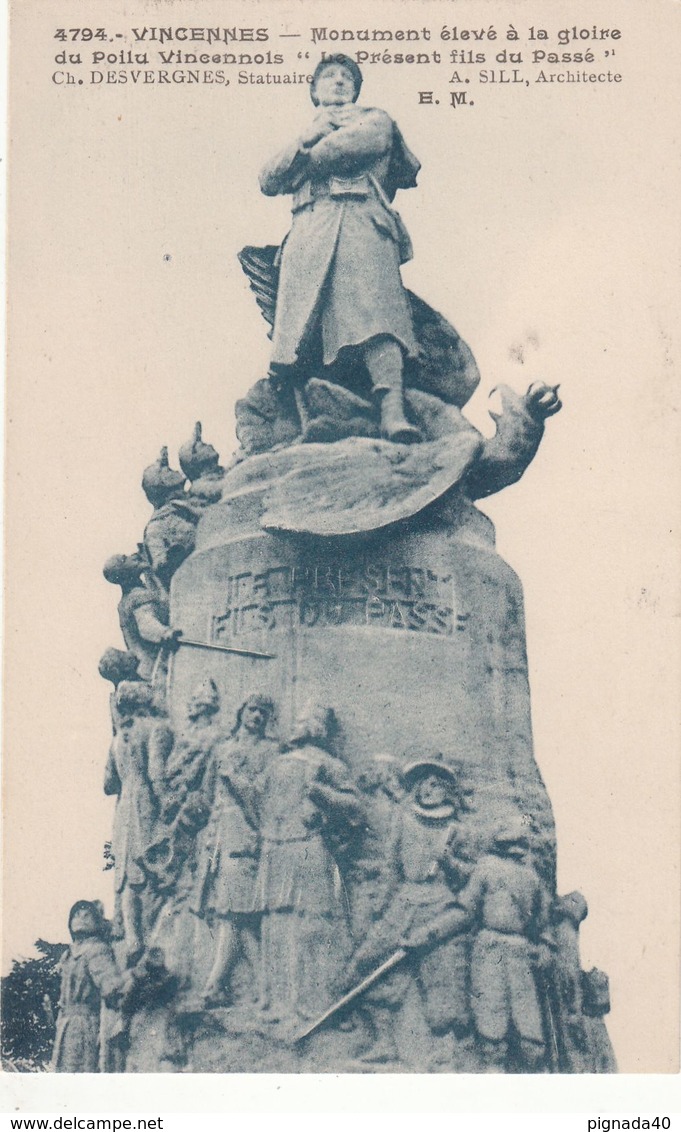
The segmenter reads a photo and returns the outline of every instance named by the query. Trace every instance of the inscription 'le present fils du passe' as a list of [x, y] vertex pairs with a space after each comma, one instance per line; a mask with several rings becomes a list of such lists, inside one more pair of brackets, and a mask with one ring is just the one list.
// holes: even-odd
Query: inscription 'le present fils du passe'
[[226, 604], [222, 612], [212, 618], [212, 640], [219, 641], [250, 633], [300, 627], [354, 625], [397, 629], [446, 636], [465, 629], [469, 614], [455, 609], [452, 576], [428, 568], [380, 563], [363, 563], [356, 567], [331, 565], [303, 567], [278, 566], [258, 573], [243, 571], [227, 578]]

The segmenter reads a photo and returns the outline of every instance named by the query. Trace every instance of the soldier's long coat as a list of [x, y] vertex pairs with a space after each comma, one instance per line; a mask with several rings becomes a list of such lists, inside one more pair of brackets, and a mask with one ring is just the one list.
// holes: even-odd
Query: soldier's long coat
[[274, 330], [272, 364], [294, 366], [302, 349], [321, 329], [324, 365], [331, 365], [344, 347], [357, 346], [377, 336], [387, 334], [399, 342], [407, 356], [416, 356], [417, 348], [409, 302], [400, 277], [400, 263], [412, 256], [407, 233], [390, 204], [397, 188], [414, 186], [419, 164], [406, 147], [393, 120], [382, 110], [354, 108], [353, 119], [305, 150], [296, 141], [265, 166], [259, 179], [265, 195], [293, 194], [293, 224], [279, 255], [280, 272]]
[[479, 928], [473, 946], [471, 960], [471, 1001], [477, 1031], [483, 1038], [500, 1042], [507, 1037], [512, 1023], [521, 1038], [538, 1043], [544, 1040], [542, 1013], [533, 971], [536, 942], [540, 941], [547, 924], [548, 895], [530, 862], [489, 854], [479, 859], [466, 887], [457, 897], [458, 904], [477, 920]]
[[105, 1072], [113, 1069], [108, 1059], [107, 1039], [113, 1039], [122, 1031], [123, 1025], [121, 1016], [108, 1011], [106, 1028], [102, 1028], [102, 1001], [121, 989], [123, 980], [117, 967], [110, 944], [98, 938], [88, 938], [72, 943], [66, 950], [60, 962], [61, 990], [58, 1016], [52, 1062], [52, 1069], [57, 1072]]

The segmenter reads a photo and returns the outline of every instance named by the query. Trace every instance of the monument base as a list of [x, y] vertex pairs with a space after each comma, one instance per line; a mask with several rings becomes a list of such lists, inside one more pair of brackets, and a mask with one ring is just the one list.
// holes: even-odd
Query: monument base
[[[211, 817], [193, 832], [175, 885], [148, 935], [179, 989], [167, 1003], [135, 1014], [129, 1032], [128, 1071], [239, 1072], [610, 1072], [615, 1067], [602, 1018], [608, 1007], [605, 977], [580, 971], [578, 930], [587, 908], [579, 893], [559, 898], [555, 891], [555, 837], [551, 806], [533, 755], [521, 584], [495, 550], [493, 527], [455, 483], [399, 521], [371, 521], [365, 500], [355, 510], [361, 529], [352, 529], [352, 476], [333, 485], [333, 469], [349, 455], [382, 459], [382, 441], [352, 440], [339, 452], [312, 446], [252, 459], [225, 475], [221, 499], [210, 506], [197, 529], [194, 550], [174, 574], [170, 600], [171, 622], [183, 634], [167, 674], [165, 692], [172, 747], [165, 768], [184, 767], [185, 799], [209, 798]], [[326, 535], [305, 503], [307, 469], [332, 469], [321, 511]], [[261, 712], [261, 724], [248, 724], [247, 711]]]

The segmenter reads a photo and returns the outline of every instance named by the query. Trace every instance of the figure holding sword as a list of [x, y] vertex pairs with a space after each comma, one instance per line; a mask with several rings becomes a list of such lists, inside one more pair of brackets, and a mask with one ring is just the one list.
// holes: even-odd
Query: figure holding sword
[[[466, 985], [468, 958], [465, 915], [456, 907], [456, 891], [467, 879], [449, 850], [465, 804], [456, 772], [444, 763], [425, 760], [407, 767], [401, 778], [408, 792], [400, 812], [386, 857], [386, 897], [382, 914], [369, 930], [353, 958], [349, 978], [359, 984], [300, 1037], [306, 1036], [334, 1013], [360, 997], [373, 1034], [373, 1045], [364, 1058], [370, 1061], [399, 1061], [399, 1055], [393, 1034], [395, 1021], [388, 1016], [399, 1010], [412, 976], [416, 979], [426, 1020], [435, 1036], [451, 1031], [463, 1036], [471, 1027]], [[402, 964], [409, 953], [414, 953], [415, 964]], [[450, 931], [452, 917], [457, 927]]]
[[[547, 1034], [540, 1000], [541, 974], [551, 962], [552, 941], [548, 933], [548, 895], [528, 856], [528, 832], [517, 820], [498, 827], [491, 851], [478, 860], [467, 883], [448, 906], [437, 907], [431, 900], [429, 909], [434, 915], [410, 926], [397, 947], [388, 957], [301, 1035], [298, 1041], [310, 1035], [325, 1022], [367, 992], [412, 953], [416, 961], [419, 981], [430, 963], [432, 975], [440, 969], [439, 991], [448, 986], [455, 971], [446, 962], [446, 949], [472, 927], [475, 931], [470, 960], [470, 1010], [477, 1035], [477, 1044], [487, 1072], [507, 1071], [513, 1051], [523, 1070], [537, 1072], [542, 1068], [548, 1048], [556, 1041], [553, 1016], [549, 1017]], [[366, 966], [373, 946], [369, 938], [355, 955], [353, 970]], [[438, 990], [438, 980], [426, 982], [424, 1010], [428, 1019], [428, 990]], [[468, 980], [458, 963], [459, 992], [466, 995]], [[384, 919], [384, 939], [388, 936]], [[458, 1022], [466, 1022], [462, 1012]], [[432, 995], [436, 1007], [439, 997]]]

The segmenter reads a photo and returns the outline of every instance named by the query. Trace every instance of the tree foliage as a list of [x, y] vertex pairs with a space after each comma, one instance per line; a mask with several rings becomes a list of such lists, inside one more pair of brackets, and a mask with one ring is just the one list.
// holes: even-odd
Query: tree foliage
[[66, 945], [50, 943], [40, 939], [34, 944], [38, 957], [14, 960], [10, 972], [1, 982], [1, 1042], [3, 1067], [6, 1071], [25, 1072], [39, 1072], [48, 1069], [55, 1035], [55, 1022], [60, 989], [58, 964]]

